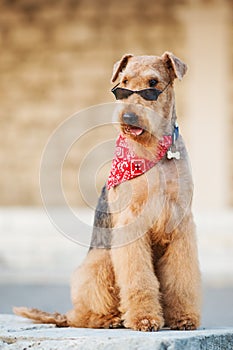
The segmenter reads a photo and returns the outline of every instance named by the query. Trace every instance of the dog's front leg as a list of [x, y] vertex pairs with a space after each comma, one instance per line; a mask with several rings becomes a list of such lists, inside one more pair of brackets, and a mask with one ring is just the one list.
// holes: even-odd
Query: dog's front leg
[[165, 324], [172, 329], [188, 330], [195, 329], [200, 325], [201, 291], [201, 281], [198, 263], [197, 251], [195, 235], [195, 229], [191, 215], [189, 217], [184, 219], [174, 233], [174, 239], [168, 247], [166, 252], [160, 260], [157, 267], [157, 271], [160, 283], [160, 287], [163, 297], [163, 305]]
[[124, 320], [124, 326], [135, 330], [148, 331], [155, 331], [159, 329], [163, 326], [163, 319], [162, 310], [159, 299], [159, 283], [154, 273], [152, 261], [151, 252], [148, 236], [144, 234], [144, 236], [131, 243], [121, 247], [117, 248], [112, 247], [111, 254], [117, 283], [120, 287], [120, 291], [122, 319]]

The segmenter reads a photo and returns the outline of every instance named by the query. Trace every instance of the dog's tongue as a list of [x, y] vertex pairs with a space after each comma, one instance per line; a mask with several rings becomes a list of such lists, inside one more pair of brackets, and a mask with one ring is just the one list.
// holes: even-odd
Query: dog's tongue
[[129, 126], [128, 128], [127, 126], [127, 133], [131, 134], [135, 136], [138, 136], [142, 134], [143, 130], [142, 128], [137, 127], [133, 126]]

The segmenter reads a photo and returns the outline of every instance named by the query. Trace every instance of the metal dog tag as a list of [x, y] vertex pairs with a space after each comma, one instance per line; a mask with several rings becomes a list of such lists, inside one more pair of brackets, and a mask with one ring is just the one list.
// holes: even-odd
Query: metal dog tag
[[168, 150], [167, 155], [168, 160], [169, 159], [173, 159], [174, 158], [178, 160], [180, 159], [180, 152], [179, 151], [175, 152], [173, 152], [170, 150]]

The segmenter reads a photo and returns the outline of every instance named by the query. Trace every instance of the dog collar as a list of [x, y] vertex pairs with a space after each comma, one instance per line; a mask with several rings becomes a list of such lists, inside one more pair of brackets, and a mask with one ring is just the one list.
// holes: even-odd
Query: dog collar
[[172, 149], [172, 145], [173, 147], [175, 143], [179, 136], [179, 127], [177, 122], [175, 122], [175, 123], [172, 135], [172, 144], [168, 151], [167, 152], [167, 157], [169, 160], [174, 158], [178, 160], [180, 159], [180, 153], [179, 151], [173, 152]]
[[113, 159], [111, 168], [107, 183], [108, 190], [112, 187], [114, 187], [125, 181], [130, 180], [134, 178], [143, 174], [157, 164], [169, 151], [174, 143], [178, 136], [178, 128], [175, 135], [175, 129], [172, 135], [167, 135], [162, 138], [159, 142], [155, 159], [153, 161], [146, 159], [138, 157], [133, 151], [129, 149], [128, 140], [124, 135], [120, 134], [117, 139], [116, 142], [115, 154]]

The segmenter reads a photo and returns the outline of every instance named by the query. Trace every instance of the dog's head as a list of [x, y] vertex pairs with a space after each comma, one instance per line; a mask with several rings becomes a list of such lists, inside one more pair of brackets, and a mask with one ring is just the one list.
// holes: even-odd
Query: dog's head
[[119, 78], [120, 82], [112, 90], [116, 98], [122, 102], [117, 110], [117, 118], [120, 123], [122, 132], [128, 137], [146, 146], [152, 146], [161, 135], [172, 132], [172, 119], [175, 112], [175, 105], [173, 83], [176, 78], [181, 80], [187, 69], [187, 65], [171, 53], [165, 52], [161, 57], [155, 56], [134, 56], [130, 54], [125, 55], [114, 65], [112, 79], [113, 83]]

